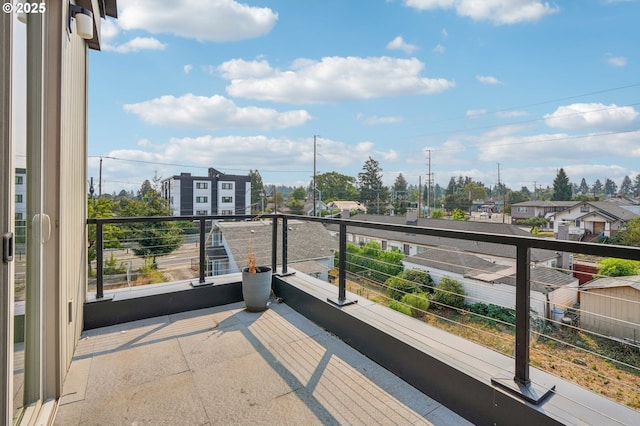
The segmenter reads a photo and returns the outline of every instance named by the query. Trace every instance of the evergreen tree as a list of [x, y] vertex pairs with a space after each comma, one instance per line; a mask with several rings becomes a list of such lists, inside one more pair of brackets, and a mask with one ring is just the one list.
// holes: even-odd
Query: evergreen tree
[[553, 195], [551, 199], [554, 201], [566, 201], [571, 200], [572, 194], [572, 188], [568, 177], [562, 168], [560, 168], [554, 181], [553, 186]]
[[382, 170], [377, 161], [369, 157], [363, 167], [363, 171], [358, 174], [358, 182], [360, 189], [360, 201], [366, 203], [369, 213], [383, 214], [385, 210], [384, 207], [388, 198], [388, 188], [383, 186], [382, 177]]
[[620, 194], [623, 195], [631, 195], [633, 192], [633, 185], [631, 180], [629, 176], [625, 176], [621, 184], [620, 189]]
[[604, 191], [605, 195], [615, 195], [617, 192], [617, 186], [614, 181], [608, 178], [605, 180]]
[[258, 170], [254, 170], [250, 170], [249, 175], [251, 179], [251, 205], [258, 205], [262, 206], [262, 200], [265, 195], [260, 194], [265, 194], [265, 190], [262, 178]]
[[583, 177], [579, 186], [578, 191], [583, 195], [587, 195], [589, 192], [589, 187], [586, 182], [585, 178]]
[[640, 172], [638, 175], [637, 173], [634, 179], [634, 184], [633, 186], [634, 194], [636, 197], [640, 196]]
[[603, 189], [603, 186], [600, 180], [598, 179], [597, 179], [592, 187], [592, 191], [595, 197], [598, 194], [602, 193]]

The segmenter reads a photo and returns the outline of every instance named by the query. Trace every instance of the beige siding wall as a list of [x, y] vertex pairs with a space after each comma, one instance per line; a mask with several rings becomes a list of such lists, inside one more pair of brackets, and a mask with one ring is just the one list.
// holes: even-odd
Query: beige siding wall
[[619, 338], [640, 339], [640, 292], [631, 287], [616, 287], [614, 288], [590, 289], [581, 294], [581, 316], [580, 323], [582, 328], [602, 334]]
[[60, 300], [61, 326], [63, 337], [61, 357], [64, 365], [69, 365], [76, 344], [82, 330], [82, 308], [84, 300], [86, 281], [86, 189], [87, 176], [86, 171], [87, 145], [87, 50], [85, 41], [73, 33], [69, 38], [63, 30], [62, 44], [61, 91], [60, 180], [60, 198], [59, 227], [60, 231], [59, 248], [61, 254], [60, 261]]

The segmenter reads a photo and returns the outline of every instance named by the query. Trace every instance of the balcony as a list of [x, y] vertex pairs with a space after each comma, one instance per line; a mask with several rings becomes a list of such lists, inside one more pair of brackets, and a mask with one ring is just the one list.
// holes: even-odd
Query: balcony
[[[556, 342], [556, 346], [571, 347], [573, 340], [559, 341], [558, 335], [579, 333], [600, 338], [607, 336], [581, 328], [567, 315], [556, 319], [557, 304], [549, 311], [532, 310], [538, 293], [550, 298], [558, 281], [540, 281], [564, 266], [544, 264], [540, 249], [559, 254], [569, 253], [640, 259], [639, 249], [543, 239], [516, 235], [353, 220], [325, 219], [276, 215], [266, 217], [269, 245], [257, 245], [264, 263], [270, 262], [275, 272], [272, 284], [276, 297], [271, 309], [259, 315], [242, 311], [239, 273], [210, 276], [208, 250], [214, 243], [205, 227], [208, 220], [225, 218], [188, 217], [199, 224], [197, 258], [193, 279], [136, 287], [105, 289], [103, 250], [97, 249], [96, 284], [85, 306], [85, 329], [66, 382], [58, 416], [61, 425], [104, 414], [105, 422], [121, 423], [129, 406], [138, 417], [152, 412], [170, 419], [176, 412], [168, 407], [197, 407], [176, 419], [189, 424], [211, 422], [235, 412], [242, 419], [276, 423], [271, 415], [277, 412], [285, 423], [309, 418], [321, 423], [348, 423], [352, 421], [390, 423], [390, 411], [435, 424], [451, 424], [450, 410], [476, 424], [511, 423], [516, 416], [526, 424], [638, 424], [640, 412], [606, 398], [575, 383], [533, 366], [531, 353], [538, 355], [543, 340]], [[499, 329], [508, 329], [504, 350], [498, 350], [480, 339], [480, 344], [446, 332], [438, 321], [453, 321], [442, 313], [456, 310], [448, 305], [422, 311], [424, 322], [388, 308], [378, 295], [387, 293], [373, 269], [353, 273], [356, 261], [346, 244], [357, 235], [373, 238], [374, 231], [385, 233], [389, 241], [406, 241], [405, 255], [435, 271], [445, 267], [434, 265], [436, 253], [411, 254], [414, 246], [438, 240], [450, 267], [467, 265], [468, 260], [448, 243], [455, 239], [474, 246], [489, 245], [494, 255], [493, 266], [474, 266], [459, 273], [467, 280], [486, 283], [496, 292], [512, 287], [515, 323], [496, 321]], [[337, 286], [307, 274], [297, 241], [295, 221], [320, 222], [336, 235]], [[636, 358], [617, 359], [604, 354], [595, 354], [609, 364], [622, 366], [619, 376], [631, 372], [637, 383], [628, 384], [618, 377], [606, 377], [586, 364], [582, 374], [594, 376], [631, 395], [638, 395]], [[105, 246], [103, 226], [121, 223], [186, 220], [182, 218], [90, 219], [90, 226], [96, 226], [97, 248]], [[174, 398], [157, 390], [170, 387], [172, 380], [179, 381], [181, 395]], [[543, 353], [558, 370], [567, 365], [557, 354]], [[631, 353], [638, 350], [637, 340], [610, 339], [627, 347]], [[466, 293], [467, 305], [484, 300], [470, 291]], [[365, 373], [384, 366], [385, 380]], [[251, 368], [261, 364], [265, 366], [255, 378], [248, 379]], [[234, 258], [232, 242], [226, 241], [227, 260]], [[374, 362], [368, 367], [360, 367], [362, 355]], [[369, 385], [376, 396], [360, 398]], [[253, 239], [262, 231], [250, 223]], [[492, 337], [484, 328], [471, 333]], [[330, 337], [322, 329], [341, 340], [325, 343]], [[262, 383], [273, 388], [269, 391], [258, 391]], [[460, 309], [458, 315], [469, 316], [469, 310]], [[343, 368], [333, 371], [333, 359]], [[408, 391], [412, 396], [394, 392], [399, 389]], [[575, 296], [587, 294], [575, 287]], [[381, 402], [369, 407], [372, 397]], [[441, 318], [435, 322], [425, 320], [433, 316]], [[190, 423], [184, 415], [196, 415]]]

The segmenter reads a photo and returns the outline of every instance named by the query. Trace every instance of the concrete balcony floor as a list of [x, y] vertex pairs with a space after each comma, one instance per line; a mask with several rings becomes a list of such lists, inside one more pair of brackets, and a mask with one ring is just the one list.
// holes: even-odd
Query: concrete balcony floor
[[353, 349], [284, 304], [274, 303], [265, 313], [246, 312], [243, 302], [229, 305], [147, 319], [83, 332], [65, 382], [55, 421], [55, 425], [168, 425], [263, 424], [291, 425], [336, 424], [395, 424], [400, 425], [417, 424], [456, 425], [469, 423]]

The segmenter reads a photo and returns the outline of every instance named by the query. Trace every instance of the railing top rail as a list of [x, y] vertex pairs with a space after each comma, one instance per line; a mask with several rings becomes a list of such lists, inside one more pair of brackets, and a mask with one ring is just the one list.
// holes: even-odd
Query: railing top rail
[[250, 215], [172, 216], [144, 217], [110, 218], [92, 218], [87, 220], [87, 224], [106, 224], [163, 221], [190, 221], [211, 220], [242, 220], [280, 218], [296, 219], [338, 225], [343, 224], [348, 226], [439, 237], [492, 243], [515, 246], [519, 248], [533, 248], [564, 252], [569, 252], [636, 260], [640, 261], [640, 248], [607, 244], [560, 240], [530, 236], [522, 236], [463, 230], [396, 224], [348, 219], [328, 218], [298, 215], [272, 214], [248, 214]]

